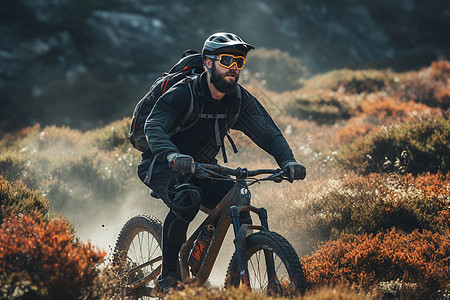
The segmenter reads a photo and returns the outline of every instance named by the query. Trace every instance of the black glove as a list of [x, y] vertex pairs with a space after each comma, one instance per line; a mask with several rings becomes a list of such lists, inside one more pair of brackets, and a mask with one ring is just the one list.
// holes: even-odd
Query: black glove
[[195, 171], [194, 159], [191, 156], [177, 153], [172, 153], [166, 156], [169, 164], [169, 167], [173, 170], [182, 173], [194, 173]]
[[295, 180], [303, 180], [306, 176], [306, 168], [302, 165], [296, 162], [287, 162], [283, 167], [283, 171], [287, 174], [288, 178], [288, 179], [291, 183]]

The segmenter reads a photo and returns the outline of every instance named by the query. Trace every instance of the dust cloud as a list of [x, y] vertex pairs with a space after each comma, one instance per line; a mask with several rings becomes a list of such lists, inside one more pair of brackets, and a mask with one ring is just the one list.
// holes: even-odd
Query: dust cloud
[[[111, 255], [113, 252], [117, 238], [123, 225], [132, 217], [139, 214], [148, 214], [158, 218], [162, 223], [169, 210], [162, 200], [150, 197], [148, 188], [138, 181], [137, 183], [143, 186], [134, 191], [127, 193], [127, 197], [122, 199], [111, 199], [111, 202], [107, 204], [96, 202], [94, 198], [82, 207], [66, 206], [61, 213], [71, 221], [75, 228], [77, 236], [84, 242], [90, 241], [92, 244], [106, 251]], [[233, 238], [233, 233], [230, 227], [210, 276], [209, 283], [214, 286], [223, 286], [228, 265], [234, 250]], [[188, 236], [190, 236], [208, 215], [200, 211], [188, 228]]]

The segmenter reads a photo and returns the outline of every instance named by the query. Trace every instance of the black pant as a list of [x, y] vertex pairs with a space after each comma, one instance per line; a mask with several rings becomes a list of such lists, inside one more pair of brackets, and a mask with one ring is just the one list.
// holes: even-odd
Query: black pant
[[[162, 242], [163, 264], [162, 277], [171, 272], [177, 272], [178, 255], [182, 245], [186, 239], [186, 235], [189, 224], [198, 212], [201, 204], [210, 209], [214, 208], [234, 185], [233, 181], [228, 181], [208, 179], [201, 179], [197, 178], [191, 174], [183, 174], [170, 170], [167, 163], [156, 163], [153, 169], [150, 183], [148, 185], [164, 202], [170, 209], [170, 210], [164, 221]], [[150, 162], [144, 161], [138, 166], [138, 174], [142, 181], [147, 173]], [[247, 221], [251, 218], [248, 212], [243, 212], [241, 217]]]

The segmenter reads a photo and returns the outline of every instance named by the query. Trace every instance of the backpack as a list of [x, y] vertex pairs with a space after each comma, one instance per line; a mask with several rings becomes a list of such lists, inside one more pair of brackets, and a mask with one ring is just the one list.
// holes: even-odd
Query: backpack
[[[147, 118], [159, 98], [171, 87], [192, 75], [202, 74], [203, 70], [203, 62], [201, 54], [193, 50], [186, 50], [183, 54], [181, 59], [168, 71], [155, 80], [147, 94], [138, 102], [134, 110], [129, 133], [128, 138], [133, 147], [142, 152], [148, 151], [149, 147], [144, 132], [144, 125]], [[172, 136], [181, 130], [192, 114], [194, 102], [192, 93], [191, 95], [191, 104], [185, 116], [177, 127], [169, 134]]]
[[[134, 110], [129, 133], [128, 138], [133, 147], [143, 153], [149, 149], [148, 143], [144, 131], [144, 125], [156, 102], [166, 91], [176, 84], [185, 80], [189, 80], [193, 84], [188, 84], [191, 93], [190, 106], [187, 112], [176, 128], [172, 130], [168, 133], [170, 137], [181, 131], [189, 129], [200, 119], [221, 119], [228, 118], [228, 113], [223, 114], [203, 114], [203, 104], [194, 113], [194, 95], [202, 97], [203, 95], [195, 85], [195, 80], [193, 75], [200, 75], [203, 71], [203, 60], [201, 54], [193, 50], [186, 50], [183, 54], [181, 59], [167, 72], [162, 74], [153, 84], [147, 93], [137, 104]], [[229, 114], [233, 116], [230, 124], [234, 124], [237, 120], [239, 116], [242, 102], [241, 91], [239, 86], [236, 94], [240, 102], [236, 112], [230, 112]], [[223, 142], [218, 137], [218, 132], [219, 128], [217, 126], [216, 131], [216, 145], [222, 149], [223, 162], [227, 162], [227, 156]], [[236, 154], [238, 151], [230, 135], [226, 132], [226, 136]]]

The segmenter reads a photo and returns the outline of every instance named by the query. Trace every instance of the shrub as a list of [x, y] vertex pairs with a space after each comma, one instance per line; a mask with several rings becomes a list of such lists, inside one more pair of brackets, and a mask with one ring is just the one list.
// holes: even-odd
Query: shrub
[[254, 191], [255, 201], [268, 200], [262, 205], [270, 211], [270, 227], [276, 231], [280, 231], [294, 246], [300, 254], [309, 254], [320, 242], [339, 238], [343, 233], [352, 234], [375, 233], [395, 227], [403, 232], [411, 232], [415, 230], [429, 230], [442, 233], [450, 229], [448, 216], [450, 215], [449, 202], [450, 179], [444, 174], [425, 174], [415, 177], [410, 174], [404, 175], [393, 175], [374, 173], [366, 176], [353, 175], [349, 174], [341, 178], [335, 174], [333, 179], [314, 181], [305, 186], [297, 187], [291, 186], [270, 190]]
[[385, 121], [387, 118], [401, 120], [407, 117], [412, 117], [416, 115], [423, 115], [426, 113], [431, 114], [429, 113], [437, 114], [439, 110], [433, 109], [423, 104], [410, 101], [399, 101], [397, 98], [380, 93], [368, 95], [361, 103], [361, 111], [360, 115], [363, 116], [381, 121]]
[[389, 94], [398, 98], [402, 101], [413, 101], [426, 104], [427, 106], [438, 107], [444, 110], [450, 108], [449, 94], [450, 82], [447, 81], [450, 76], [450, 62], [443, 60], [439, 61], [433, 62], [430, 67], [421, 70], [417, 72], [410, 72], [397, 77], [395, 81], [386, 86], [386, 90]]
[[423, 117], [427, 117], [431, 115], [437, 115], [441, 111], [437, 108], [432, 108], [420, 103], [409, 101], [402, 101], [394, 96], [387, 95], [384, 91], [367, 95], [360, 101], [359, 108], [354, 116], [345, 123], [340, 126], [332, 139], [336, 144], [340, 144], [352, 142], [359, 138], [364, 136], [371, 131], [384, 125], [393, 124]]
[[69, 206], [75, 209], [74, 202], [78, 208], [95, 200], [96, 203], [109, 204], [122, 197], [129, 191], [130, 182], [139, 180], [135, 174], [135, 167], [139, 160], [139, 152], [131, 149], [125, 136], [129, 126], [129, 118], [113, 123], [105, 128], [90, 132], [83, 133], [77, 130], [61, 127], [51, 126], [43, 128], [35, 128], [25, 135], [21, 135], [15, 140], [10, 139], [6, 147], [0, 150], [0, 160], [1, 174], [8, 180], [19, 180], [24, 183], [30, 188], [38, 190], [49, 199], [56, 211], [67, 212]]
[[2, 298], [12, 298], [14, 294], [19, 296], [23, 299], [76, 299], [87, 289], [91, 286], [98, 274], [98, 270], [94, 267], [103, 259], [106, 253], [93, 248], [89, 243], [85, 245], [76, 241], [67, 224], [61, 220], [55, 220], [48, 222], [44, 221], [39, 217], [34, 218], [29, 216], [14, 216], [6, 219], [0, 228], [0, 271], [1, 281], [7, 283], [1, 286]]
[[40, 215], [43, 216], [47, 215], [49, 211], [49, 201], [40, 195], [38, 191], [33, 191], [27, 188], [24, 184], [17, 182], [9, 182], [0, 175], [0, 225], [4, 219], [14, 214]]
[[92, 144], [92, 146], [104, 151], [111, 151], [118, 147], [124, 150], [130, 147], [129, 141], [127, 137], [130, 129], [131, 119], [129, 118], [124, 118], [124, 119], [114, 122], [100, 129], [95, 130], [89, 133], [87, 137], [87, 142]]
[[372, 172], [392, 171], [393, 167], [395, 163], [404, 167], [404, 171], [416, 174], [424, 172], [430, 172], [435, 173], [439, 171], [445, 173], [450, 170], [450, 146], [448, 142], [450, 139], [450, 122], [448, 114], [441, 116], [435, 116], [413, 122], [409, 122], [395, 126], [385, 127], [364, 137], [345, 147], [341, 150], [337, 160], [340, 164], [346, 168], [352, 169], [366, 174]]
[[311, 93], [299, 91], [285, 93], [280, 96], [280, 98], [285, 98], [286, 104], [285, 112], [289, 115], [300, 119], [313, 120], [320, 124], [332, 124], [340, 120], [344, 120], [348, 119], [358, 111], [358, 109], [360, 98], [357, 96], [350, 96], [339, 92], [335, 92], [328, 90], [321, 90]]
[[14, 149], [14, 150], [6, 149], [0, 152], [0, 171], [3, 177], [8, 180], [12, 181], [20, 178], [29, 175], [29, 168], [28, 168], [31, 163], [26, 154], [19, 150]]
[[430, 77], [436, 80], [441, 81], [445, 83], [449, 83], [450, 73], [450, 62], [446, 60], [440, 60], [438, 61], [434, 61], [428, 69], [429, 73], [430, 73]]
[[450, 230], [441, 234], [428, 231], [415, 231], [405, 236], [393, 229], [386, 233], [354, 235], [355, 234], [345, 235], [338, 240], [324, 243], [318, 251], [311, 255], [302, 259], [308, 280], [313, 287], [319, 286], [340, 284], [368, 291], [375, 288], [383, 291], [382, 287], [386, 287], [386, 283], [397, 281], [403, 284], [399, 294], [390, 296], [404, 296], [408, 299], [435, 299], [442, 296], [449, 282], [450, 266], [447, 261], [450, 254]]
[[26, 127], [21, 129], [17, 131], [5, 133], [3, 136], [1, 131], [0, 134], [0, 138], [1, 136], [0, 143], [0, 147], [8, 147], [14, 144], [19, 139], [23, 138], [28, 135], [32, 132], [37, 132], [40, 128], [40, 124], [37, 124], [31, 127]]
[[361, 92], [369, 93], [378, 91], [384, 88], [388, 82], [393, 82], [397, 74], [390, 71], [375, 70], [371, 69], [363, 70], [358, 70], [343, 69], [339, 70], [335, 70], [322, 74], [317, 75], [304, 82], [304, 89], [307, 90], [328, 89], [328, 90], [344, 92], [349, 94], [356, 93], [363, 93]]
[[358, 117], [353, 117], [344, 124], [338, 128], [335, 134], [331, 137], [331, 141], [336, 145], [341, 145], [353, 142], [358, 139], [363, 137], [380, 126], [372, 122], [368, 122], [367, 119]]

